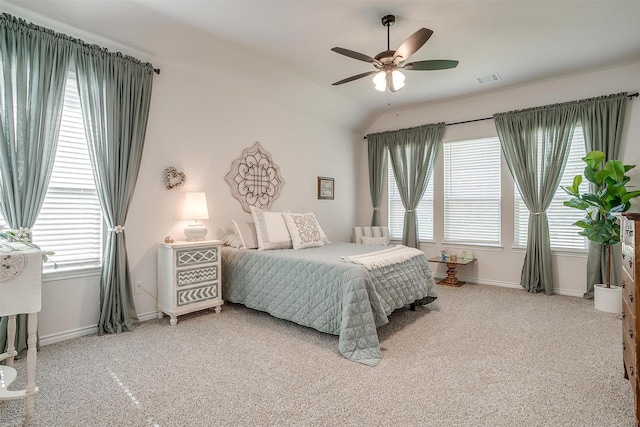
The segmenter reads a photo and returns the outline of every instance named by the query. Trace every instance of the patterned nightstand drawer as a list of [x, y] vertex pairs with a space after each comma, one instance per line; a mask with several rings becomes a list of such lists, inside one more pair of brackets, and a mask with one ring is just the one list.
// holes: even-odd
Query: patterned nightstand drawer
[[177, 306], [183, 306], [217, 298], [218, 294], [218, 289], [217, 285], [208, 285], [199, 287], [186, 289], [182, 290], [178, 290], [177, 295]]
[[218, 246], [213, 247], [176, 250], [176, 266], [179, 267], [214, 262], [218, 262]]
[[205, 282], [217, 281], [218, 277], [218, 268], [215, 264], [214, 266], [206, 267], [194, 268], [178, 270], [176, 279], [178, 287], [187, 286]]

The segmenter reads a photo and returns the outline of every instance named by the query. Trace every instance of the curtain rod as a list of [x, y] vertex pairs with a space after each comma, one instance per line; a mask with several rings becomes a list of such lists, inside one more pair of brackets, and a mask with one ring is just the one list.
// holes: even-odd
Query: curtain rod
[[[469, 120], [450, 123], [445, 123], [445, 126], [450, 126], [469, 123], [488, 120], [492, 120], [494, 118], [492, 117], [484, 117], [486, 118], [473, 119]], [[627, 95], [627, 98], [631, 99], [640, 96], [640, 92], [637, 92]], [[367, 139], [367, 136], [364, 136], [363, 139]]]

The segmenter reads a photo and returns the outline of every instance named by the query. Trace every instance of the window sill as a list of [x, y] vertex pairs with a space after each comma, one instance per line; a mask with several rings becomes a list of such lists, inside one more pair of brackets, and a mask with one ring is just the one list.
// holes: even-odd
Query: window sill
[[[552, 255], [566, 256], [569, 257], [579, 257], [579, 258], [588, 256], [588, 251], [575, 249], [576, 250], [568, 249], [555, 249], [551, 248]], [[524, 246], [513, 246], [512, 249], [517, 252], [525, 253], [527, 248]]]
[[485, 250], [490, 251], [504, 251], [504, 246], [500, 244], [488, 244], [472, 243], [446, 242], [446, 241], [442, 243], [443, 246], [450, 247], [469, 249]]
[[42, 279], [43, 282], [48, 282], [79, 278], [90, 277], [96, 277], [100, 276], [101, 272], [101, 267], [79, 267], [77, 268], [71, 268], [64, 270], [55, 270], [51, 271], [43, 272]]

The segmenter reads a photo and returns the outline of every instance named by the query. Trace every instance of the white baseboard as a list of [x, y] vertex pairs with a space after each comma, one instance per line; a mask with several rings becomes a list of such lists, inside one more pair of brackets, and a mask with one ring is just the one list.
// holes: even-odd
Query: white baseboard
[[[43, 346], [83, 336], [95, 334], [98, 332], [97, 324], [93, 325], [49, 335], [39, 337], [39, 344]], [[157, 318], [157, 311], [138, 314], [139, 322], [155, 319]]]
[[[523, 289], [519, 283], [506, 282], [491, 280], [480, 279], [472, 277], [468, 277], [458, 276], [458, 279], [464, 282], [501, 287], [516, 289]], [[559, 288], [553, 288], [554, 294], [576, 297], [583, 298], [584, 291], [578, 291]], [[443, 279], [447, 275], [435, 275], [435, 279], [439, 280]]]
[[71, 330], [49, 335], [39, 337], [39, 344], [42, 346], [52, 344], [63, 341], [87, 335], [96, 334], [98, 331], [97, 324], [90, 326]]

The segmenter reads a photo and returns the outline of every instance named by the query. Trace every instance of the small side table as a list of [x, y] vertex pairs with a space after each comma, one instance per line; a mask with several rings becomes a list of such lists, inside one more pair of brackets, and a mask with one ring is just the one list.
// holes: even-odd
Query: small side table
[[[41, 289], [42, 255], [39, 250], [17, 243], [5, 243], [16, 250], [0, 250], [0, 317], [8, 316], [6, 349], [0, 349], [0, 361], [6, 360], [6, 365], [0, 366], [0, 401], [18, 399], [25, 399], [26, 424], [34, 413], [35, 395], [39, 390], [35, 383], [37, 350], [36, 351], [37, 335], [37, 313], [41, 311]], [[17, 377], [18, 373], [13, 364], [17, 352], [14, 345], [16, 332], [16, 318], [17, 314], [28, 314], [27, 327], [26, 389], [20, 390], [9, 390], [8, 388]]]
[[221, 293], [221, 272], [220, 249], [222, 242], [218, 240], [164, 243], [158, 243], [158, 318], [162, 318], [164, 314], [170, 316], [170, 325], [175, 326], [178, 321], [178, 316], [200, 310], [213, 308], [215, 312], [219, 313], [224, 302]]
[[431, 262], [443, 263], [447, 265], [447, 277], [438, 282], [438, 284], [458, 287], [462, 286], [466, 282], [459, 281], [456, 275], [457, 273], [457, 267], [462, 265], [466, 265], [476, 261], [476, 258], [467, 258], [469, 259], [459, 258], [455, 259], [447, 258], [443, 260], [442, 257], [434, 257], [427, 260]]

